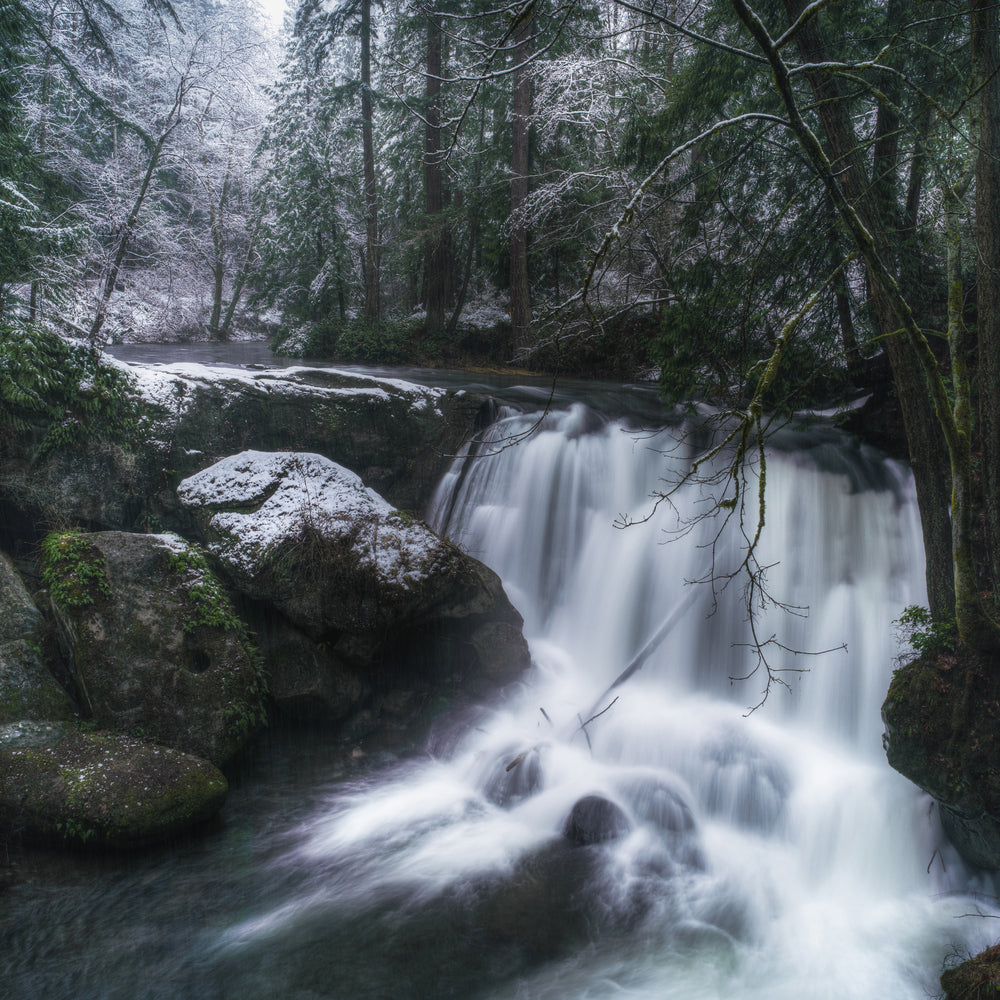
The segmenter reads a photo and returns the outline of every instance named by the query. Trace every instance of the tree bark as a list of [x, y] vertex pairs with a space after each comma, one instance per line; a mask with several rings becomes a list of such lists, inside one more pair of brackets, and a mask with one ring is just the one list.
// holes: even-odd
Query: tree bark
[[530, 134], [529, 121], [532, 108], [532, 93], [529, 60], [532, 49], [532, 14], [530, 4], [526, 4], [514, 33], [514, 57], [512, 119], [510, 277], [511, 317], [514, 350], [522, 350], [530, 344], [531, 320], [531, 301], [528, 264], [528, 235], [526, 208], [529, 189], [530, 155]]
[[217, 206], [214, 200], [210, 200], [210, 232], [212, 240], [212, 255], [211, 268], [213, 279], [213, 301], [208, 326], [209, 335], [213, 339], [222, 339], [221, 326], [223, 303], [225, 268], [225, 242], [223, 221], [230, 183], [230, 176], [226, 174]]
[[366, 242], [364, 258], [365, 298], [365, 317], [377, 322], [380, 315], [380, 253], [373, 134], [373, 105], [371, 87], [371, 0], [361, 0], [361, 89], [364, 196], [366, 229]]
[[979, 145], [976, 169], [977, 327], [979, 359], [979, 430], [984, 456], [984, 487], [989, 579], [995, 597], [1000, 597], [1000, 17], [994, 0], [970, 0], [972, 53], [978, 80], [982, 82]]

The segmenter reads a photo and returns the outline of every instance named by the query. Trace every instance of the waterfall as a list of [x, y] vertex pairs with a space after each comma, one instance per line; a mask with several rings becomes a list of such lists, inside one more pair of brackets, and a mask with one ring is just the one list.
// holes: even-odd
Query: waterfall
[[[744, 554], [735, 523], [718, 538], [719, 519], [701, 518], [719, 485], [684, 485], [652, 513], [651, 493], [665, 491], [688, 466], [701, 431], [693, 424], [641, 432], [578, 403], [555, 413], [507, 413], [441, 483], [432, 509], [436, 528], [497, 571], [524, 619], [534, 663], [527, 677], [431, 754], [330, 796], [327, 806], [302, 825], [276, 867], [274, 904], [227, 928], [219, 946], [232, 960], [231, 975], [277, 961], [304, 996], [328, 995], [295, 965], [307, 942], [335, 941], [326, 973], [344, 984], [337, 996], [567, 998], [717, 998], [919, 1000], [935, 993], [944, 960], [991, 944], [991, 921], [970, 917], [988, 890], [943, 841], [932, 803], [884, 763], [879, 712], [897, 651], [891, 624], [907, 604], [924, 603], [922, 551], [913, 487], [906, 468], [829, 429], [788, 429], [778, 439], [767, 460], [766, 523], [758, 556], [775, 604], [762, 610], [757, 632], [780, 682], [759, 706], [766, 677], [755, 665], [741, 575], [722, 585]], [[633, 675], [614, 688], [614, 681], [645, 646], [648, 654]], [[649, 519], [622, 529], [615, 520], [648, 515]]]

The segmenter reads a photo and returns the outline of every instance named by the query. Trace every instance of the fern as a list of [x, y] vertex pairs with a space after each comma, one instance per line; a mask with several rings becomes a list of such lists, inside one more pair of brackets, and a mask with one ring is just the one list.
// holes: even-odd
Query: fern
[[112, 440], [129, 446], [137, 441], [142, 425], [138, 394], [131, 374], [107, 362], [98, 351], [68, 340], [49, 330], [26, 324], [17, 326], [0, 325], [0, 436], [20, 436], [37, 427], [42, 432], [38, 456], [74, 447], [89, 439]]

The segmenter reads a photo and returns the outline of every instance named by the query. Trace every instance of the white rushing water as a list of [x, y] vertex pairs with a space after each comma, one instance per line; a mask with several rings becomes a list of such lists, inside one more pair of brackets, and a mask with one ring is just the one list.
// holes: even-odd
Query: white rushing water
[[[906, 469], [829, 432], [800, 434], [795, 450], [774, 450], [767, 466], [767, 524], [760, 558], [772, 596], [809, 613], [768, 612], [757, 634], [798, 650], [834, 650], [814, 659], [772, 648], [771, 665], [809, 671], [787, 674], [758, 710], [764, 676], [737, 681], [754, 666], [739, 578], [713, 602], [712, 586], [687, 584], [711, 571], [713, 520], [666, 544], [676, 520], [666, 504], [649, 523], [617, 530], [616, 516], [646, 513], [650, 495], [685, 457], [674, 430], [640, 435], [577, 404], [514, 444], [538, 416], [509, 416], [493, 427], [479, 458], [456, 466], [437, 492], [435, 526], [496, 570], [523, 617], [535, 664], [528, 677], [439, 755], [331, 801], [330, 811], [303, 826], [284, 864], [311, 874], [289, 898], [229, 929], [225, 946], [237, 952], [307, 925], [318, 913], [383, 905], [404, 921], [449, 899], [447, 927], [467, 950], [506, 950], [520, 957], [480, 984], [476, 996], [534, 998], [719, 998], [917, 1000], [936, 994], [943, 961], [992, 944], [990, 921], [970, 917], [986, 891], [942, 840], [930, 801], [884, 763], [879, 712], [896, 654], [891, 623], [906, 605], [924, 602], [919, 522]], [[627, 833], [601, 845], [570, 849], [561, 837], [574, 804], [588, 795], [614, 802]], [[676, 623], [634, 676], [607, 694], [616, 677], [671, 614]], [[715, 547], [715, 572], [724, 574], [741, 552], [734, 532]], [[674, 499], [684, 518], [704, 510], [704, 490], [689, 488]], [[582, 731], [579, 723], [611, 705]]]

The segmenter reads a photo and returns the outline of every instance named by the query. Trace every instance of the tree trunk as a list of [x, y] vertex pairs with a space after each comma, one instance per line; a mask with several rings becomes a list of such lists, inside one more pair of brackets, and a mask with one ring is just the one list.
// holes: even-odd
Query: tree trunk
[[[930, 611], [936, 619], [952, 618], [955, 607], [951, 528], [950, 460], [944, 434], [937, 417], [922, 364], [908, 340], [899, 332], [905, 318], [898, 314], [893, 294], [874, 272], [869, 259], [869, 280], [874, 293], [877, 319], [899, 399], [915, 482], [924, 544], [927, 591]], [[862, 150], [836, 80], [821, 69], [807, 74], [841, 191], [870, 235], [873, 259], [885, 264], [893, 258], [886, 227], [862, 159]], [[827, 61], [828, 54], [814, 20], [803, 26], [796, 37], [802, 61], [816, 65]], [[804, 9], [800, 0], [784, 0], [791, 24]]]
[[208, 326], [208, 333], [212, 339], [221, 339], [220, 327], [222, 318], [225, 268], [225, 246], [223, 228], [223, 216], [228, 193], [229, 181], [228, 175], [224, 181], [218, 205], [213, 201], [210, 202], [210, 232], [212, 240], [212, 259], [211, 268], [213, 279], [213, 301]]
[[151, 151], [146, 171], [130, 212], [123, 226], [115, 256], [108, 273], [95, 316], [91, 326], [89, 338], [91, 347], [97, 347], [100, 343], [100, 333], [106, 317], [107, 308], [114, 289], [143, 204], [156, 169], [169, 132], [162, 134]]
[[446, 255], [442, 216], [443, 204], [439, 94], [441, 89], [442, 63], [442, 32], [439, 18], [431, 13], [427, 18], [426, 107], [426, 128], [424, 170], [425, 176], [425, 208], [427, 219], [427, 232], [425, 246], [425, 299], [427, 332], [434, 337], [443, 330], [445, 306]]
[[529, 120], [531, 112], [532, 94], [529, 60], [532, 48], [532, 21], [530, 5], [526, 5], [514, 32], [514, 55], [512, 123], [510, 273], [511, 318], [514, 350], [522, 350], [530, 344], [531, 318], [531, 300], [528, 267], [528, 234], [526, 210], [529, 187], [530, 155], [530, 137]]
[[380, 254], [373, 135], [373, 105], [371, 87], [371, 0], [361, 0], [361, 91], [364, 193], [366, 231], [366, 241], [364, 261], [365, 296], [364, 317], [377, 322], [380, 314]]
[[979, 146], [976, 168], [977, 324], [979, 359], [979, 432], [984, 454], [984, 475], [982, 487], [985, 497], [986, 528], [990, 584], [996, 597], [1000, 598], [1000, 17], [994, 0], [970, 0], [973, 61], [976, 67], [978, 80], [983, 82]]

